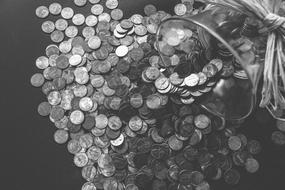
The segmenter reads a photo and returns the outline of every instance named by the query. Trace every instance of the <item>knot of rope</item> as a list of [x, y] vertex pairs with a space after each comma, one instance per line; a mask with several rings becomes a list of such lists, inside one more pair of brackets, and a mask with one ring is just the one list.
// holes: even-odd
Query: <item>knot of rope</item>
[[285, 25], [285, 17], [282, 17], [278, 15], [273, 13], [269, 13], [265, 18], [264, 20], [265, 24], [268, 28], [271, 32], [272, 31], [278, 28], [283, 26], [284, 23]]

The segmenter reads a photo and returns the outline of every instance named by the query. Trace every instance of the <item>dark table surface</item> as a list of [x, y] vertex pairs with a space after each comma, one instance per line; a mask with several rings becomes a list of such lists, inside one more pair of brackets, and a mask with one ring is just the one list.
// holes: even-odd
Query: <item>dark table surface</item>
[[[57, 145], [53, 140], [53, 135], [55, 128], [51, 122], [46, 118], [40, 117], [37, 113], [37, 105], [46, 99], [39, 89], [31, 87], [29, 82], [31, 75], [37, 71], [34, 63], [36, 58], [44, 53], [44, 49], [49, 43], [49, 37], [41, 32], [40, 28], [42, 20], [36, 18], [35, 13], [36, 7], [40, 5], [48, 5], [55, 0], [0, 0], [0, 62], [1, 66], [0, 70], [1, 88], [0, 92], [1, 150], [0, 154], [1, 160], [1, 189], [16, 190], [34, 190], [38, 189], [45, 190], [79, 190], [84, 181], [83, 181], [80, 170], [74, 166], [71, 155], [67, 152], [66, 145]], [[243, 171], [241, 181], [239, 185], [232, 187], [227, 186], [222, 182], [211, 183], [214, 190], [254, 190], [285, 189], [285, 148], [275, 146], [270, 140], [271, 132], [276, 128], [274, 122], [265, 110], [257, 110], [257, 113], [248, 119], [246, 126], [241, 129], [248, 137], [260, 140], [263, 146], [263, 152], [256, 158], [261, 162], [261, 167], [258, 173], [254, 174], [248, 174]], [[176, 0], [120, 0], [120, 8], [124, 10], [127, 17], [134, 13], [142, 13], [144, 5], [151, 3], [163, 10], [172, 12]], [[57, 0], [64, 6], [73, 6], [72, 0]], [[87, 14], [89, 9], [83, 8], [76, 8], [77, 12], [83, 12]]]

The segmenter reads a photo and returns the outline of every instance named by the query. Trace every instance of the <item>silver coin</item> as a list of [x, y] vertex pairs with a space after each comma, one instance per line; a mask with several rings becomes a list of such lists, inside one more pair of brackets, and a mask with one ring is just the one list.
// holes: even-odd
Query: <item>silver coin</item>
[[62, 129], [57, 130], [54, 134], [54, 138], [55, 142], [59, 144], [63, 144], [67, 142], [69, 136], [67, 131]]
[[91, 13], [97, 16], [103, 13], [104, 9], [104, 7], [103, 6], [99, 4], [96, 4], [92, 6], [91, 9]]
[[44, 21], [41, 26], [41, 28], [44, 33], [48, 33], [48, 34], [52, 33], [55, 29], [55, 24], [51, 21]]
[[93, 180], [97, 173], [97, 169], [92, 165], [88, 165], [84, 167], [83, 166], [81, 173], [82, 173], [82, 177], [87, 181], [91, 181]]
[[89, 75], [87, 69], [84, 67], [79, 67], [75, 69], [74, 72], [75, 80], [78, 84], [82, 84], [82, 85], [86, 84], [89, 80]]
[[98, 36], [94, 36], [90, 38], [89, 38], [88, 42], [88, 46], [92, 49], [98, 49], [101, 45], [101, 40]]
[[118, 1], [119, 0], [107, 0], [105, 4], [107, 8], [112, 10], [113, 9], [117, 8], [119, 4]]
[[79, 106], [82, 111], [90, 111], [93, 107], [94, 104], [91, 98], [87, 97], [82, 98], [79, 102]]
[[69, 39], [68, 41], [64, 41], [59, 44], [59, 49], [61, 52], [62, 53], [66, 54], [70, 52], [72, 48], [71, 42]]
[[77, 36], [78, 34], [78, 28], [75, 26], [68, 26], [65, 31], [65, 35], [70, 38], [73, 38]]
[[75, 66], [79, 65], [82, 61], [82, 56], [77, 54], [73, 55], [69, 58], [69, 63], [71, 66]]
[[91, 182], [87, 182], [85, 183], [84, 183], [81, 189], [82, 190], [97, 190], [96, 186]]
[[65, 19], [70, 19], [74, 16], [74, 12], [72, 8], [68, 7], [64, 7], [66, 8], [63, 8], [61, 12], [61, 16]]
[[37, 58], [36, 61], [36, 66], [38, 69], [42, 69], [42, 70], [47, 68], [49, 65], [49, 59], [45, 56], [41, 56]]
[[53, 91], [49, 93], [47, 98], [49, 103], [54, 106], [59, 104], [61, 101], [61, 94], [57, 91]]
[[98, 18], [97, 17], [93, 15], [90, 15], [86, 17], [85, 22], [87, 26], [92, 27], [96, 25], [97, 25], [98, 21]]
[[44, 18], [48, 17], [49, 13], [49, 9], [45, 6], [41, 6], [37, 7], [37, 8], [35, 12], [37, 17], [40, 18]]
[[73, 111], [70, 115], [70, 120], [73, 124], [77, 125], [81, 124], [84, 120], [84, 116], [83, 112], [80, 111], [80, 110], [77, 110]]
[[74, 4], [77, 6], [81, 7], [86, 5], [87, 4], [87, 0], [74, 0]]
[[55, 28], [60, 31], [64, 31], [68, 26], [68, 22], [64, 19], [58, 19], [55, 23]]
[[54, 67], [56, 66], [56, 61], [59, 56], [60, 55], [55, 54], [53, 56], [52, 54], [49, 58], [48, 63], [49, 61], [49, 66]]
[[49, 8], [49, 12], [53, 15], [59, 15], [60, 14], [62, 10], [62, 6], [58, 3], [54, 3], [50, 4]]
[[82, 167], [86, 166], [89, 160], [86, 154], [87, 153], [81, 152], [76, 154], [75, 153], [74, 160], [74, 164], [78, 167]]
[[95, 35], [95, 33], [96, 33], [94, 28], [92, 27], [91, 27], [87, 26], [89, 27], [84, 27], [82, 31], [83, 38], [84, 36], [86, 40], [87, 39], [88, 39]]
[[100, 0], [90, 0], [88, 1], [92, 4], [96, 4], [100, 2]]
[[51, 40], [56, 43], [59, 43], [63, 41], [64, 39], [64, 33], [62, 31], [56, 30], [52, 32], [51, 35]]
[[85, 18], [83, 14], [75, 14], [72, 19], [73, 24], [79, 26], [83, 24], [84, 24], [85, 20]]
[[82, 148], [79, 143], [79, 141], [75, 139], [71, 139], [68, 143], [67, 145], [67, 149], [69, 153], [74, 154], [75, 154], [79, 153]]
[[105, 21], [109, 23], [111, 20], [111, 16], [107, 13], [103, 13], [98, 16], [98, 21], [100, 22]]

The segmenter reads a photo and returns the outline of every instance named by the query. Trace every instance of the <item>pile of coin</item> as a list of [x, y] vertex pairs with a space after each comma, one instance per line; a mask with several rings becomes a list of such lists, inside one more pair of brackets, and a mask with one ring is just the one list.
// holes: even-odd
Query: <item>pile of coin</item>
[[[74, 165], [82, 169], [82, 176], [87, 182], [82, 186], [82, 190], [111, 189], [117, 190], [152, 189], [210, 189], [209, 180], [216, 180], [224, 178], [225, 182], [233, 185], [238, 183], [241, 174], [233, 166], [243, 166], [250, 173], [256, 172], [260, 166], [252, 156], [260, 152], [261, 148], [259, 142], [252, 140], [247, 140], [246, 136], [237, 132], [239, 125], [228, 124], [225, 120], [209, 114], [193, 103], [194, 98], [208, 92], [215, 83], [215, 76], [223, 71], [223, 62], [219, 59], [214, 59], [202, 66], [199, 72], [183, 73], [189, 57], [169, 53], [173, 44], [177, 48], [177, 36], [167, 33], [172, 39], [163, 43], [167, 48], [157, 47], [156, 34], [160, 23], [171, 16], [163, 11], [158, 11], [154, 5], [148, 5], [144, 7], [145, 16], [134, 14], [128, 19], [124, 18], [123, 11], [118, 8], [118, 0], [108, 0], [103, 3], [98, 0], [74, 0], [74, 4], [80, 7], [85, 6], [90, 6], [90, 15], [81, 14], [69, 7], [63, 7], [58, 3], [53, 3], [48, 6], [41, 6], [36, 9], [36, 15], [43, 20], [52, 14], [58, 18], [55, 22], [50, 20], [44, 21], [41, 27], [44, 33], [49, 34], [53, 43], [46, 47], [45, 55], [38, 57], [35, 62], [36, 67], [42, 71], [33, 75], [30, 82], [35, 87], [40, 87], [48, 99], [38, 105], [38, 113], [49, 118], [54, 124], [57, 129], [54, 134], [54, 139], [57, 144], [67, 144], [67, 149], [74, 157]], [[201, 48], [197, 39], [193, 37], [196, 31], [186, 30], [177, 31], [179, 35], [186, 34], [178, 39], [183, 51], [188, 51]], [[177, 15], [196, 14], [192, 0], [185, 0], [174, 8]], [[187, 49], [184, 39], [194, 47]], [[165, 65], [168, 56], [171, 65]], [[197, 61], [193, 61], [192, 67], [196, 67]], [[159, 52], [164, 54], [161, 58]], [[196, 55], [191, 56], [194, 60]]]

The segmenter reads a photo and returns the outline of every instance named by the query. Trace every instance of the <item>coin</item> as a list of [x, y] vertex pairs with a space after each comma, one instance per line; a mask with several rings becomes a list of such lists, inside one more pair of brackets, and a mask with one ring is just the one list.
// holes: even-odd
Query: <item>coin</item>
[[136, 25], [135, 28], [135, 33], [139, 36], [143, 36], [147, 34], [147, 28], [145, 26], [141, 25]]
[[61, 120], [64, 116], [65, 112], [65, 110], [59, 106], [53, 106], [50, 113], [50, 120], [51, 118], [54, 122], [57, 121]]
[[51, 40], [56, 43], [59, 43], [63, 41], [64, 37], [64, 33], [62, 31], [56, 30], [52, 32], [51, 35]]
[[281, 120], [277, 120], [276, 123], [277, 128], [281, 131], [284, 132], [285, 132], [285, 122]]
[[142, 127], [143, 123], [140, 117], [136, 116], [133, 116], [129, 121], [129, 125], [127, 126], [129, 126], [131, 130], [135, 132], [140, 130]]
[[79, 143], [82, 148], [86, 149], [91, 147], [93, 143], [93, 136], [91, 134], [87, 133], [82, 135], [81, 135], [79, 139]]
[[240, 179], [240, 174], [237, 170], [233, 169], [231, 169], [227, 171], [224, 174], [224, 179], [226, 183], [230, 185], [234, 185], [238, 184], [238, 183]]
[[111, 116], [110, 118], [109, 116], [108, 122], [108, 126], [113, 130], [118, 130], [122, 127], [122, 123], [121, 119], [117, 116]]
[[260, 153], [262, 149], [260, 142], [256, 140], [251, 140], [247, 142], [247, 149], [251, 154], [255, 155]]
[[96, 190], [97, 189], [95, 185], [91, 182], [86, 182], [86, 184], [85, 182], [81, 188], [81, 190]]
[[100, 114], [96, 116], [95, 119], [96, 127], [100, 129], [103, 129], [107, 127], [108, 123], [108, 119], [106, 115]]
[[96, 26], [98, 22], [98, 18], [97, 17], [93, 15], [90, 15], [86, 17], [85, 22], [87, 26], [91, 27]]
[[41, 27], [42, 31], [49, 34], [53, 32], [55, 29], [55, 24], [51, 21], [46, 21], [44, 22], [43, 22]]
[[80, 110], [76, 110], [72, 112], [71, 112], [70, 116], [70, 120], [73, 124], [77, 125], [82, 123], [84, 120], [84, 116], [83, 112], [80, 111]]
[[121, 146], [124, 142], [125, 138], [123, 134], [119, 134], [121, 135], [115, 139], [110, 141], [111, 145], [115, 146], [116, 147]]
[[182, 141], [178, 139], [177, 138], [174, 134], [173, 136], [171, 136], [168, 140], [168, 144], [171, 149], [175, 151], [181, 150], [183, 146], [183, 141]]
[[90, 37], [88, 41], [88, 46], [92, 49], [98, 49], [101, 45], [101, 39], [97, 36], [92, 36], [94, 37]]
[[150, 16], [156, 13], [157, 11], [156, 7], [154, 5], [150, 4], [149, 4], [145, 6], [144, 9], [144, 13], [148, 16]]
[[113, 10], [112, 10], [110, 14], [112, 19], [118, 21], [122, 19], [123, 17], [123, 11], [120, 9], [115, 9]]
[[61, 16], [65, 19], [67, 19], [67, 20], [72, 18], [74, 16], [74, 12], [72, 8], [68, 7], [64, 7], [61, 12]]
[[118, 0], [107, 0], [105, 4], [105, 5], [107, 8], [112, 10], [113, 9], [117, 8], [119, 3], [118, 4]]
[[200, 129], [204, 129], [208, 127], [209, 127], [209, 126], [211, 122], [210, 118], [207, 116], [203, 114], [201, 114], [197, 115], [194, 119], [194, 123], [196, 127]]
[[91, 9], [91, 13], [97, 16], [103, 13], [104, 9], [104, 7], [103, 6], [99, 4], [96, 4], [92, 6]]
[[84, 24], [85, 20], [85, 19], [84, 15], [79, 13], [80, 14], [75, 14], [72, 19], [73, 24], [77, 26], [79, 26], [83, 24]]
[[185, 85], [189, 86], [187, 87], [192, 87], [196, 86], [199, 82], [200, 78], [199, 79], [199, 75], [192, 73], [191, 75], [187, 76], [184, 80]]
[[45, 6], [41, 6], [37, 7], [35, 12], [37, 17], [40, 18], [44, 18], [48, 17], [49, 13], [49, 9]]
[[208, 78], [210, 78], [214, 76], [215, 76], [218, 71], [218, 69], [215, 65], [210, 63], [211, 64], [206, 64], [208, 65], [204, 66], [203, 71], [203, 73], [205, 73]]
[[79, 153], [82, 148], [79, 143], [79, 141], [75, 139], [71, 139], [68, 143], [67, 146], [68, 152], [72, 154], [76, 154]]
[[57, 57], [56, 61], [56, 65], [59, 69], [63, 69], [67, 68], [69, 64], [69, 60], [67, 56], [63, 55], [61, 55]]
[[121, 45], [121, 46], [118, 47], [115, 52], [118, 57], [123, 57], [127, 55], [129, 50], [128, 51], [128, 47], [126, 46]]
[[50, 4], [49, 8], [49, 12], [53, 15], [59, 15], [61, 13], [62, 7], [59, 3], [53, 3], [51, 4]]
[[280, 131], [274, 131], [271, 136], [271, 140], [274, 141], [272, 142], [278, 145], [284, 145], [285, 143], [285, 135]]
[[65, 130], [60, 129], [58, 130], [54, 133], [54, 138], [55, 142], [59, 144], [63, 144], [67, 142], [69, 136], [67, 131]]
[[176, 15], [181, 16], [185, 15], [187, 11], [187, 8], [185, 4], [181, 3], [177, 4], [174, 8], [174, 11]]
[[64, 31], [68, 26], [68, 22], [64, 19], [58, 19], [55, 23], [55, 28], [60, 31]]
[[35, 87], [39, 87], [43, 85], [45, 81], [45, 80], [44, 76], [40, 73], [37, 73], [33, 75], [30, 80], [31, 85]]
[[77, 36], [78, 32], [78, 28], [75, 26], [68, 26], [65, 31], [65, 35], [70, 38], [73, 38]]
[[42, 69], [42, 70], [47, 68], [49, 66], [49, 62], [47, 61], [49, 61], [47, 57], [45, 56], [41, 56], [37, 58], [36, 61], [36, 66], [38, 69]]
[[65, 41], [61, 42], [59, 46], [59, 51], [60, 49], [61, 53], [65, 53], [66, 54], [70, 52], [72, 48], [71, 43], [70, 41]]
[[87, 0], [92, 4], [96, 4], [100, 2], [100, 0]]
[[94, 166], [90, 165], [86, 165], [88, 166], [84, 166], [81, 171], [82, 177], [87, 181], [92, 181], [95, 177], [97, 174], [97, 170]]
[[245, 163], [245, 167], [247, 172], [252, 173], [254, 173], [258, 171], [259, 169], [259, 164], [257, 160], [253, 158], [248, 158]]
[[231, 150], [236, 151], [240, 149], [242, 145], [241, 140], [238, 136], [231, 136], [228, 140], [228, 145]]
[[82, 7], [86, 5], [87, 4], [87, 0], [74, 0], [74, 4], [77, 6]]
[[98, 21], [100, 22], [104, 22], [102, 21], [109, 23], [111, 20], [111, 16], [107, 13], [103, 13], [98, 16]]
[[82, 152], [75, 154], [74, 159], [74, 163], [77, 167], [81, 167], [81, 168], [87, 165], [88, 161], [88, 157], [87, 157], [86, 153]]

